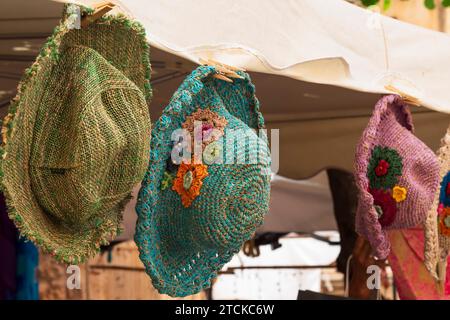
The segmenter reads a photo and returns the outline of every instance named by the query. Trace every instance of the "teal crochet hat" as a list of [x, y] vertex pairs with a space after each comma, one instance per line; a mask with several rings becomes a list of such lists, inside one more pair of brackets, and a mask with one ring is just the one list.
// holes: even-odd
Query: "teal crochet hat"
[[[176, 92], [152, 131], [150, 162], [138, 197], [136, 209], [138, 216], [135, 239], [140, 251], [140, 257], [157, 290], [161, 293], [179, 297], [194, 294], [209, 286], [219, 271], [254, 233], [262, 223], [269, 206], [270, 188], [270, 155], [266, 135], [263, 129], [264, 123], [249, 75], [240, 71], [241, 79], [235, 79], [232, 84], [212, 77], [218, 72], [212, 66], [200, 66], [187, 77]], [[183, 155], [181, 145], [185, 150], [194, 150], [180, 161], [172, 155]], [[183, 140], [177, 133], [181, 131], [185, 135]]]

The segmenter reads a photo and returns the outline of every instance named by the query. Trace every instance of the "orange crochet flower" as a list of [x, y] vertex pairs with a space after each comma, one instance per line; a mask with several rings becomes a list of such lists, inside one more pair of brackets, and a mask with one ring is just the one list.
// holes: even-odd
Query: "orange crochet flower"
[[442, 212], [439, 218], [439, 225], [441, 234], [445, 235], [446, 236], [450, 236], [450, 207], [447, 207], [443, 208]]
[[208, 174], [207, 170], [207, 166], [202, 164], [188, 164], [182, 163], [179, 167], [177, 173], [176, 179], [174, 181], [172, 188], [175, 191], [181, 196], [183, 207], [190, 207], [193, 201], [196, 197], [200, 195], [200, 190], [203, 184], [203, 180]]

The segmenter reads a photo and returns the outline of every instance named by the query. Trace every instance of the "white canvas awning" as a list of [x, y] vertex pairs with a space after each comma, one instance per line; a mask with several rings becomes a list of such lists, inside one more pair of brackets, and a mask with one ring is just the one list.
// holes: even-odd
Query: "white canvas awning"
[[[222, 62], [243, 67], [250, 71], [281, 75], [310, 82], [335, 85], [360, 91], [376, 93], [387, 93], [385, 85], [390, 85], [405, 93], [418, 99], [424, 106], [437, 111], [450, 113], [450, 91], [446, 89], [450, 80], [450, 65], [447, 60], [450, 55], [450, 39], [449, 35], [414, 26], [352, 5], [342, 0], [312, 0], [290, 1], [254, 0], [171, 0], [113, 0], [118, 6], [118, 10], [130, 15], [144, 24], [150, 44], [157, 48], [195, 62], [202, 58], [213, 58]], [[87, 4], [97, 2], [90, 0], [80, 0], [76, 2]]]

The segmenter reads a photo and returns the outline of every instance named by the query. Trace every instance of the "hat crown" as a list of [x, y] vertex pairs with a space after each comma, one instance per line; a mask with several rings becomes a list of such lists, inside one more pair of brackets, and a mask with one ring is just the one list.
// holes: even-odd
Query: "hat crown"
[[[149, 134], [149, 124], [145, 119], [148, 115], [147, 106], [143, 94], [136, 85], [110, 64], [95, 50], [81, 46], [65, 47], [60, 61], [51, 71], [52, 75], [47, 87], [53, 90], [42, 96], [46, 107], [38, 114], [33, 133], [33, 147], [30, 161], [31, 169], [30, 176], [34, 192], [38, 201], [45, 211], [65, 224], [74, 228], [85, 227], [87, 223], [98, 224], [102, 222], [101, 215], [114, 209], [144, 173], [146, 167], [145, 158], [149, 146], [130, 143], [140, 134]], [[130, 121], [130, 114], [140, 114]], [[125, 161], [132, 165], [124, 166]], [[61, 86], [61, 82], [67, 85]]]
[[[262, 155], [255, 160], [260, 163], [246, 164], [216, 164], [208, 167], [208, 175], [205, 179], [205, 184], [202, 191], [204, 195], [198, 202], [194, 201], [190, 210], [191, 218], [189, 225], [190, 232], [194, 246], [200, 248], [207, 248], [221, 251], [232, 246], [238, 245], [244, 241], [250, 230], [254, 230], [263, 223], [264, 215], [268, 210], [267, 193], [270, 183], [269, 154], [267, 142], [252, 133], [260, 149], [259, 154]], [[216, 194], [221, 196], [207, 196], [208, 194], [212, 195]], [[246, 154], [250, 152], [237, 151]], [[232, 167], [232, 173], [229, 172]]]

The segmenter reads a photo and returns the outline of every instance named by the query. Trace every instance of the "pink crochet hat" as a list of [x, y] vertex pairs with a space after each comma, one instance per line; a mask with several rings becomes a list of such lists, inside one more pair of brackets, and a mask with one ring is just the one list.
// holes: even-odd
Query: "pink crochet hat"
[[384, 259], [388, 256], [390, 249], [390, 243], [386, 231], [390, 229], [401, 229], [413, 227], [423, 224], [433, 201], [439, 178], [439, 166], [435, 154], [421, 141], [414, 135], [411, 114], [408, 107], [398, 95], [389, 95], [380, 99], [376, 105], [372, 116], [357, 146], [355, 164], [355, 174], [356, 184], [359, 190], [358, 205], [356, 216], [356, 231], [368, 239], [377, 258]]

